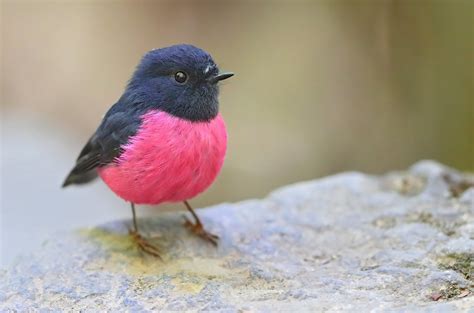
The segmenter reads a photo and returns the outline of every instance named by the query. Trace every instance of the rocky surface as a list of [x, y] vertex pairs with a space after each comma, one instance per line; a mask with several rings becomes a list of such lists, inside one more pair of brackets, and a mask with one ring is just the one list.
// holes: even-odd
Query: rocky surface
[[431, 161], [424, 161], [414, 165], [409, 171], [393, 173], [378, 177], [355, 173], [346, 173], [280, 188], [262, 200], [251, 200], [233, 204], [223, 204], [199, 211], [208, 229], [222, 236], [218, 249], [189, 234], [182, 226], [182, 213], [157, 214], [156, 218], [139, 221], [143, 232], [154, 237], [162, 252], [163, 261], [142, 255], [135, 247], [127, 234], [130, 221], [122, 221], [68, 234], [58, 234], [45, 243], [35, 254], [21, 259], [11, 268], [0, 273], [0, 311], [33, 309], [118, 310], [146, 311], [150, 310], [201, 310], [234, 312], [355, 310], [370, 311], [428, 311], [432, 312], [461, 311], [474, 308], [474, 198], [473, 177], [464, 175]]

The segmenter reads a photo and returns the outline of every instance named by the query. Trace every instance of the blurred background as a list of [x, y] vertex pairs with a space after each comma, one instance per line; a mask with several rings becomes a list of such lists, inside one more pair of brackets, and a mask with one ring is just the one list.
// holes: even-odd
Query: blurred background
[[[236, 76], [224, 83], [221, 89], [221, 111], [227, 121], [229, 136], [228, 156], [221, 175], [212, 188], [191, 202], [197, 207], [264, 196], [278, 186], [349, 170], [357, 170], [376, 174], [391, 170], [404, 169], [420, 159], [435, 159], [461, 170], [474, 170], [473, 23], [474, 8], [471, 0], [348, 1], [133, 1], [1, 1], [1, 164], [0, 265], [6, 266], [18, 255], [39, 246], [48, 234], [130, 217], [129, 205], [114, 196], [100, 180], [87, 187], [60, 189], [60, 185], [83, 145], [99, 123], [103, 114], [117, 100], [140, 57], [150, 49], [180, 43], [192, 43], [210, 52], [223, 70], [235, 71]], [[140, 207], [139, 216], [156, 214], [156, 210]], [[166, 208], [183, 208], [178, 204]]]

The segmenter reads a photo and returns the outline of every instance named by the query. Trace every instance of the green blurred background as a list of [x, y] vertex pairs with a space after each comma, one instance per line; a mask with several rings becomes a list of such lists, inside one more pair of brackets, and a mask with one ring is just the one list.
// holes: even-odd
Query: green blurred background
[[[347, 1], [62, 1], [3, 1], [1, 11], [2, 197], [2, 218], [3, 254], [17, 252], [15, 246], [30, 246], [32, 236], [37, 238], [56, 229], [77, 227], [129, 216], [128, 206], [114, 196], [100, 183], [84, 188], [61, 191], [59, 186], [77, 154], [106, 111], [119, 97], [138, 60], [147, 50], [179, 43], [192, 43], [209, 51], [224, 70], [234, 71], [236, 76], [223, 84], [221, 91], [221, 110], [228, 124], [229, 140], [228, 156], [221, 175], [212, 188], [193, 202], [198, 206], [262, 196], [278, 186], [348, 170], [357, 170], [374, 173], [406, 168], [420, 159], [435, 159], [462, 170], [474, 170], [473, 23], [474, 2], [461, 0]], [[20, 226], [31, 230], [28, 236], [17, 230]]]

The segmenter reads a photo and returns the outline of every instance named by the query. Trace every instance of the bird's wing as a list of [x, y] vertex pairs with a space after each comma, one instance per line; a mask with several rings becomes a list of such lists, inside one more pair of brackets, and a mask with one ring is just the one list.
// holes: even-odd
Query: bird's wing
[[134, 114], [126, 113], [122, 105], [119, 101], [109, 111], [104, 118], [101, 124], [97, 130], [91, 137], [79, 154], [74, 167], [69, 174], [63, 184], [63, 187], [72, 184], [82, 184], [93, 180], [97, 175], [95, 168], [109, 164], [121, 154], [121, 146], [127, 143], [130, 137], [134, 135], [138, 129], [140, 122]]
[[71, 184], [83, 184], [89, 182], [93, 180], [97, 177], [97, 173], [94, 169], [100, 164], [100, 156], [98, 146], [96, 143], [96, 134], [94, 134], [88, 141], [84, 147], [81, 151], [77, 159], [74, 168], [70, 172], [63, 183], [62, 187], [65, 187]]

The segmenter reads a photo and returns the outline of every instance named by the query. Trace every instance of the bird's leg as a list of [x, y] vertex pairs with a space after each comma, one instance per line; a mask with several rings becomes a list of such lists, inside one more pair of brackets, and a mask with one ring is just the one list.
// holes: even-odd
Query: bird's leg
[[186, 216], [184, 216], [185, 220], [184, 226], [191, 230], [191, 231], [197, 235], [213, 244], [214, 246], [218, 246], [217, 245], [219, 238], [218, 236], [208, 232], [205, 230], [203, 225], [199, 218], [193, 209], [187, 201], [183, 202], [188, 210], [192, 215], [194, 219], [194, 223], [189, 220]]
[[131, 207], [133, 216], [133, 229], [129, 230], [129, 233], [132, 238], [136, 243], [140, 250], [144, 252], [153, 256], [161, 259], [160, 252], [158, 248], [152, 244], [147, 240], [140, 235], [138, 230], [134, 203], [131, 203]]

